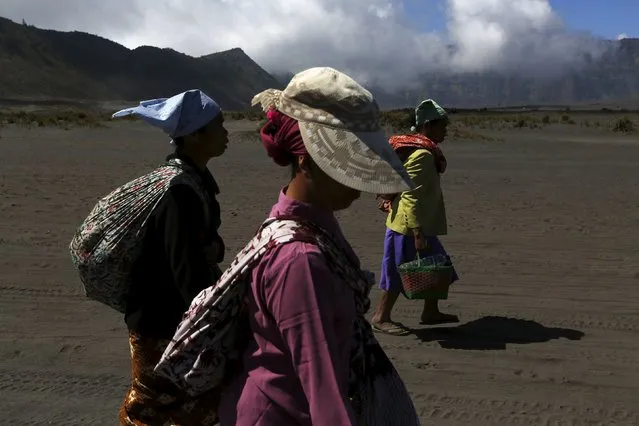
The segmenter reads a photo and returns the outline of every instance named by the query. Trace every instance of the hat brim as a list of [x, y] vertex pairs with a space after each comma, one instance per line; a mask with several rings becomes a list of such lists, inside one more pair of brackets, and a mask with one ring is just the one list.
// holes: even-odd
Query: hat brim
[[314, 162], [329, 176], [336, 181], [348, 187], [364, 192], [379, 194], [387, 194], [403, 192], [413, 189], [417, 186], [409, 176], [399, 158], [393, 150], [384, 131], [364, 132], [351, 132], [347, 130], [302, 120], [298, 120], [301, 135], [306, 148]]

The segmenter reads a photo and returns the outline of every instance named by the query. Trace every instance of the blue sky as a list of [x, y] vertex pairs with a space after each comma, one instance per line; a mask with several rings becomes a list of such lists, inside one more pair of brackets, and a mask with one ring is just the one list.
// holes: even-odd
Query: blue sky
[[588, 31], [607, 38], [615, 38], [619, 34], [624, 33], [630, 36], [639, 37], [639, 0], [550, 0], [553, 7], [570, 28]]
[[[552, 7], [561, 17], [569, 28], [580, 31], [586, 31], [598, 36], [614, 40], [619, 34], [625, 34], [629, 36], [639, 37], [639, 0], [551, 0]], [[415, 26], [437, 31], [444, 28], [446, 21], [442, 5], [443, 0], [405, 0], [405, 5], [409, 18]]]

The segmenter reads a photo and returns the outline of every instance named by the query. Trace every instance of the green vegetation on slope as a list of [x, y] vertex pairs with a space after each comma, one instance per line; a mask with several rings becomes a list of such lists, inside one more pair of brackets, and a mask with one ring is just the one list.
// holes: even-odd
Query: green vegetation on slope
[[[548, 112], [543, 111], [522, 113], [491, 111], [468, 111], [461, 113], [452, 113], [449, 134], [449, 139], [493, 140], [495, 132], [506, 130], [529, 130], [542, 129], [555, 125], [566, 125], [605, 130], [626, 134], [636, 133], [638, 126], [637, 115], [627, 115], [623, 113], [604, 110], [600, 111], [581, 112], [572, 114], [566, 111]], [[0, 112], [0, 127], [17, 126], [30, 128], [37, 127], [53, 127], [67, 129], [75, 127], [103, 127], [111, 121], [110, 113], [99, 110], [60, 108], [50, 108], [36, 111], [10, 110]], [[408, 132], [412, 124], [413, 111], [409, 109], [382, 111], [382, 124], [389, 133], [403, 133]], [[264, 114], [257, 109], [239, 111], [229, 111], [225, 113], [227, 120], [246, 120], [255, 122], [258, 130], [265, 122]], [[127, 117], [123, 120], [135, 121], [136, 117]]]

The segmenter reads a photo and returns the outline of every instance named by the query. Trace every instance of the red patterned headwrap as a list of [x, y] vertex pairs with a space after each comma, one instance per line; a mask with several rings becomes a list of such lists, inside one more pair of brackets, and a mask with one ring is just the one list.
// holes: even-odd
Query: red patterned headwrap
[[274, 161], [277, 165], [286, 166], [292, 164], [296, 156], [308, 155], [301, 136], [298, 121], [286, 115], [275, 109], [271, 109], [267, 113], [268, 122], [262, 128], [260, 132], [262, 143], [268, 154]]

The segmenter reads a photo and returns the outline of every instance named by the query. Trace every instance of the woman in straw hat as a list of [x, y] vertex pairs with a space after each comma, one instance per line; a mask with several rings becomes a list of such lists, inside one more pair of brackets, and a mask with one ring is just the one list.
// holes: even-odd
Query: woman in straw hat
[[196, 178], [199, 185], [194, 186], [178, 183], [166, 185], [166, 191], [149, 217], [140, 257], [133, 267], [132, 284], [126, 305], [125, 320], [128, 326], [132, 365], [132, 382], [120, 409], [119, 420], [121, 425], [174, 424], [206, 424], [206, 419], [212, 417], [210, 404], [203, 400], [195, 401], [168, 381], [156, 375], [153, 370], [174, 333], [184, 313], [195, 296], [218, 279], [222, 272], [217, 265], [224, 258], [224, 243], [218, 232], [221, 223], [219, 203], [215, 199], [220, 190], [206, 165], [211, 158], [220, 156], [225, 152], [228, 142], [228, 133], [224, 126], [223, 114], [218, 104], [200, 90], [191, 90], [172, 97], [142, 102], [139, 106], [114, 113], [114, 118], [133, 115], [162, 130], [170, 136], [176, 151], [167, 158], [167, 164], [175, 165]]
[[[391, 311], [402, 289], [401, 279], [398, 270], [400, 264], [416, 259], [418, 252], [422, 257], [440, 254], [446, 256], [447, 254], [437, 236], [447, 234], [447, 225], [444, 201], [439, 176], [445, 172], [447, 163], [439, 145], [445, 140], [449, 120], [446, 111], [433, 100], [428, 99], [419, 104], [415, 110], [415, 123], [410, 134], [391, 137], [390, 144], [404, 162], [407, 171], [419, 188], [382, 200], [381, 209], [388, 212], [381, 277], [379, 286], [382, 292], [372, 323], [375, 330], [394, 335], [404, 335], [410, 333], [404, 326], [391, 320]], [[425, 299], [424, 307], [420, 320], [421, 324], [429, 325], [458, 322], [458, 316], [440, 312], [437, 297]], [[453, 272], [451, 283], [458, 279], [457, 272]]]
[[220, 425], [419, 425], [419, 420], [405, 386], [374, 336], [365, 315], [369, 307], [370, 274], [361, 270], [358, 258], [341, 231], [333, 212], [347, 208], [364, 192], [396, 192], [410, 189], [414, 185], [390, 146], [379, 123], [379, 109], [371, 94], [348, 76], [331, 68], [312, 68], [296, 75], [284, 91], [268, 90], [253, 98], [267, 111], [268, 121], [261, 131], [262, 142], [268, 154], [277, 165], [291, 168], [292, 178], [282, 190], [267, 220], [215, 286], [205, 291], [196, 298], [157, 369], [194, 394], [224, 390], [220, 411]]

